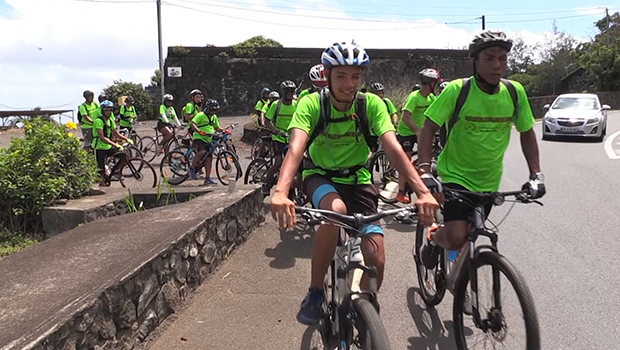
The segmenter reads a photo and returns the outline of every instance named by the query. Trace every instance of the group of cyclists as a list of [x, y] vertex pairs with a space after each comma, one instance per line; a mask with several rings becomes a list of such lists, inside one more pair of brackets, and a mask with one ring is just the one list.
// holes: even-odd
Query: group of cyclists
[[[521, 189], [534, 199], [545, 195], [544, 177], [541, 172], [537, 142], [533, 128], [534, 120], [524, 88], [520, 83], [503, 79], [508, 55], [513, 44], [502, 30], [485, 30], [475, 35], [469, 45], [469, 55], [473, 65], [473, 73], [471, 77], [444, 82], [436, 69], [428, 68], [419, 72], [420, 84], [414, 86], [404, 104], [400, 119], [393, 103], [384, 97], [385, 87], [379, 83], [370, 84], [370, 93], [361, 92], [361, 84], [371, 59], [364, 49], [356, 43], [335, 43], [323, 51], [320, 64], [309, 70], [313, 86], [293, 101], [294, 82], [285, 81], [281, 87], [282, 99], [268, 89], [263, 89], [262, 98], [255, 106], [256, 113], [271, 131], [280, 158], [269, 171], [268, 178], [279, 170], [275, 193], [271, 200], [272, 215], [281, 227], [294, 227], [296, 223], [295, 203], [288, 198], [293, 180], [301, 165], [303, 172], [303, 190], [313, 207], [350, 215], [357, 213], [368, 215], [378, 212], [378, 193], [371, 181], [371, 175], [365, 165], [374, 146], [373, 136], [379, 140], [390, 162], [399, 173], [399, 202], [410, 203], [407, 191], [414, 192], [419, 221], [426, 227], [421, 260], [429, 270], [436, 266], [440, 249], [457, 250], [465, 244], [468, 232], [468, 219], [472, 206], [466, 202], [442, 197], [443, 187], [474, 192], [492, 192], [498, 190], [502, 173], [504, 152], [508, 146], [512, 124], [520, 134], [520, 140], [530, 176]], [[324, 297], [323, 282], [337, 244], [339, 228], [323, 224], [315, 233], [312, 255], [310, 287], [297, 315], [297, 320], [307, 326], [320, 322]], [[362, 240], [364, 261], [378, 270], [377, 285], [381, 285], [385, 263], [383, 229], [377, 224], [365, 225], [365, 231], [373, 240]], [[436, 172], [431, 169], [434, 135], [443, 129], [443, 148], [436, 161]], [[439, 203], [443, 204], [443, 222], [440, 226], [434, 222]], [[414, 165], [411, 160], [411, 153], [417, 144], [418, 158]], [[368, 279], [363, 277], [362, 289], [367, 288]], [[268, 181], [264, 188], [267, 192], [273, 184]], [[480, 201], [479, 197], [471, 196], [470, 202]], [[490, 206], [485, 206], [485, 217], [489, 215]], [[287, 149], [286, 156], [281, 161], [283, 148]]]
[[[132, 138], [128, 137], [132, 132], [137, 116], [134, 104], [136, 100], [131, 96], [126, 96], [124, 103], [120, 106], [118, 119], [119, 129], [117, 130], [116, 119], [113, 112], [115, 107], [113, 102], [109, 100], [107, 95], [103, 91], [98, 98], [99, 103], [94, 101], [94, 93], [87, 89], [83, 94], [85, 101], [78, 107], [78, 116], [83, 138], [83, 147], [95, 153], [101, 177], [101, 184], [104, 184], [103, 178], [105, 169], [105, 159], [111, 156], [116, 156], [120, 158], [115, 167], [121, 167], [126, 159], [121, 142], [133, 144]], [[194, 179], [198, 179], [197, 169], [203, 165], [198, 163], [207, 151], [214, 132], [228, 132], [220, 127], [216, 113], [220, 107], [218, 100], [208, 99], [204, 102], [204, 96], [200, 90], [195, 89], [190, 92], [190, 101], [182, 108], [181, 115], [187, 126], [187, 137], [191, 137], [193, 145], [197, 153], [189, 170], [189, 175]], [[174, 97], [169, 94], [165, 94], [158, 111], [157, 130], [163, 135], [159, 141], [159, 149], [167, 152], [166, 145], [174, 136], [174, 128], [183, 128], [173, 105]], [[208, 156], [204, 162], [205, 174], [204, 185], [216, 184], [215, 180], [211, 178], [212, 157]], [[111, 169], [112, 174], [117, 169]]]

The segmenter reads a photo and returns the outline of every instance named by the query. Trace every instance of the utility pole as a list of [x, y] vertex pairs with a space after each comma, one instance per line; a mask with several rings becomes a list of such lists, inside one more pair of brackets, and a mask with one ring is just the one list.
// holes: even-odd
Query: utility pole
[[482, 30], [485, 30], [486, 29], [485, 22], [485, 15], [483, 15], [481, 16], [482, 26]]
[[157, 10], [158, 32], [158, 38], [159, 60], [160, 77], [161, 93], [161, 97], [162, 99], [165, 93], [164, 84], [164, 79], [165, 75], [164, 68], [163, 49], [162, 40], [161, 15], [161, 0], [156, 0]]

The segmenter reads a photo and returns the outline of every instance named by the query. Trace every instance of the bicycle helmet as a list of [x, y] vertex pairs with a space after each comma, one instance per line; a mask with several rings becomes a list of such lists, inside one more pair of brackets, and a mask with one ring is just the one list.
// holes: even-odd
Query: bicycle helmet
[[283, 81], [280, 86], [282, 91], [288, 90], [291, 89], [296, 89], [296, 85], [293, 81], [289, 80], [285, 80], [287, 81]]
[[472, 40], [469, 45], [469, 57], [473, 58], [477, 57], [478, 53], [483, 50], [487, 48], [495, 46], [500, 46], [510, 53], [513, 43], [513, 41], [506, 36], [505, 32], [495, 29], [488, 29], [480, 32], [476, 34]]
[[108, 100], [108, 97], [106, 93], [105, 92], [101, 92], [99, 96], [98, 95], [98, 100], [100, 103], [104, 101]]
[[112, 111], [114, 107], [113, 103], [112, 102], [108, 100], [105, 100], [101, 102], [100, 107], [102, 112], [105, 111]]
[[132, 104], [135, 103], [135, 99], [130, 95], [126, 97], [125, 102], [128, 103]]
[[163, 97], [163, 102], [170, 101], [170, 102], [174, 101], [174, 99], [172, 95], [170, 94], [165, 94]]
[[190, 98], [192, 98], [196, 95], [202, 95], [202, 92], [199, 90], [197, 89], [195, 89], [191, 91], [189, 95], [190, 95]]
[[83, 96], [86, 100], [86, 98], [90, 97], [94, 98], [94, 92], [90, 90], [86, 90], [83, 92]]
[[412, 90], [412, 91], [416, 91], [421, 89], [421, 85], [416, 83], [416, 84], [413, 85]]
[[380, 83], [374, 83], [370, 85], [370, 88], [371, 92], [375, 92], [384, 91], [384, 86]]
[[442, 82], [439, 86], [439, 93], [441, 93], [445, 88], [448, 84], [450, 82], [443, 81], [445, 82]]
[[432, 82], [439, 82], [443, 81], [440, 77], [440, 76], [439, 72], [435, 69], [431, 68], [427, 68], [419, 72], [419, 77], [423, 85], [424, 84], [428, 84]]
[[321, 57], [321, 61], [325, 69], [330, 69], [336, 66], [357, 66], [365, 68], [369, 65], [369, 57], [365, 50], [354, 42], [350, 43], [341, 42], [343, 43], [335, 43], [324, 50]]
[[265, 93], [269, 93], [272, 91], [269, 88], [265, 87], [261, 90], [261, 95], [264, 95]]
[[204, 109], [205, 113], [208, 110], [217, 110], [221, 107], [220, 106], [217, 100], [213, 99], [208, 99], [205, 104]]
[[280, 98], [280, 94], [276, 91], [272, 91], [269, 95], [269, 98], [272, 99], [276, 99], [276, 100]]
[[323, 64], [317, 64], [310, 69], [309, 73], [309, 77], [312, 82], [312, 84], [316, 86], [321, 87], [327, 86], [328, 82], [327, 78]]

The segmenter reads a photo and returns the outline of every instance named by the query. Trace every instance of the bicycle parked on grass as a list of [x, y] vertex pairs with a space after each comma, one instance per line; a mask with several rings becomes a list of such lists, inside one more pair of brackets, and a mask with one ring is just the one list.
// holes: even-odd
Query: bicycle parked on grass
[[[425, 228], [418, 223], [413, 252], [421, 295], [427, 306], [434, 306], [441, 302], [447, 289], [454, 295], [453, 314], [454, 332], [458, 350], [471, 349], [480, 346], [485, 348], [489, 342], [496, 349], [494, 341], [500, 343], [504, 348], [534, 350], [540, 349], [540, 332], [533, 299], [524, 279], [518, 271], [498, 250], [498, 229], [494, 224], [492, 228], [485, 227], [485, 204], [500, 205], [506, 201], [506, 197], [515, 197], [514, 202], [543, 204], [530, 198], [524, 191], [477, 193], [443, 188], [443, 192], [446, 197], [456, 199], [469, 204], [475, 209], [469, 219], [470, 229], [467, 243], [461, 250], [453, 264], [445, 249], [440, 250], [439, 262], [433, 270], [427, 269], [422, 262], [420, 252], [425, 239]], [[471, 302], [472, 319], [464, 319], [464, 302]], [[491, 244], [475, 246], [479, 236], [489, 237]], [[480, 197], [479, 204], [475, 204], [464, 195]], [[486, 297], [490, 298], [489, 305], [483, 305], [482, 300]], [[517, 296], [512, 300], [508, 298], [511, 291]], [[507, 309], [517, 306], [512, 314]], [[442, 223], [442, 218], [439, 214], [437, 222]], [[466, 301], [466, 293], [470, 293], [469, 301]], [[511, 334], [512, 330], [523, 334]], [[508, 325], [509, 319], [514, 321]]]
[[[362, 239], [371, 239], [360, 229], [363, 225], [375, 222], [385, 217], [408, 213], [413, 215], [415, 207], [400, 208], [381, 212], [368, 216], [357, 214], [350, 216], [330, 211], [296, 206], [296, 211], [310, 226], [328, 224], [340, 227], [337, 249], [331, 263], [324, 285], [325, 301], [323, 307], [323, 316], [317, 327], [322, 336], [323, 348], [328, 349], [347, 349], [351, 348], [377, 350], [390, 349], [389, 341], [383, 324], [379, 315], [379, 304], [377, 298], [376, 267], [365, 265], [361, 247]], [[360, 283], [362, 273], [367, 274], [369, 282], [368, 290], [361, 290]]]
[[[239, 162], [238, 155], [230, 151], [230, 135], [226, 132], [222, 133], [214, 133], [212, 140], [209, 144], [209, 148], [199, 163], [199, 168], [197, 172], [202, 168], [206, 159], [211, 155], [215, 158], [216, 164], [215, 168], [218, 179], [224, 185], [228, 185], [230, 179], [238, 180], [243, 175]], [[189, 178], [189, 170], [196, 153], [195, 148], [188, 146], [182, 146], [176, 148], [165, 155], [160, 164], [160, 175], [173, 185], [179, 185]], [[238, 124], [232, 124], [224, 130], [232, 129]]]

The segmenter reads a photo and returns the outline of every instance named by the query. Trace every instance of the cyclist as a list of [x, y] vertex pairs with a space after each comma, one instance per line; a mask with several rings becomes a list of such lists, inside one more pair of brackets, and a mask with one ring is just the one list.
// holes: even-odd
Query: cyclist
[[269, 101], [266, 103], [264, 105], [261, 112], [263, 113], [263, 115], [267, 113], [272, 104], [280, 99], [280, 94], [276, 91], [272, 91], [269, 95]]
[[254, 109], [256, 114], [259, 119], [259, 124], [260, 126], [264, 126], [264, 115], [262, 111], [264, 106], [268, 101], [269, 99], [269, 95], [271, 91], [269, 88], [265, 87], [261, 90], [261, 99], [258, 100], [255, 105]]
[[[219, 125], [218, 119], [215, 113], [220, 107], [219, 102], [213, 99], [209, 99], [205, 102], [205, 106], [203, 111], [196, 114], [196, 116], [190, 121], [190, 126], [194, 132], [192, 137], [194, 146], [196, 152], [190, 168], [189, 174], [193, 179], [197, 180], [198, 178], [196, 171], [199, 162], [209, 149], [214, 130], [221, 132], [224, 130]], [[216, 184], [217, 182], [210, 177], [212, 165], [212, 154], [209, 154], [204, 163], [206, 176], [204, 182], [205, 185], [210, 184]]]
[[121, 135], [117, 132], [115, 123], [112, 114], [114, 106], [112, 102], [107, 100], [101, 102], [101, 115], [94, 119], [92, 130], [93, 135], [92, 146], [96, 153], [96, 157], [101, 179], [101, 185], [105, 185], [103, 180], [105, 175], [105, 162], [107, 158], [113, 155], [120, 158], [120, 160], [111, 171], [113, 175], [117, 169], [126, 162], [126, 154], [122, 153], [123, 147], [119, 144], [115, 143], [112, 139], [120, 139], [133, 145], [133, 141]]
[[302, 98], [327, 86], [327, 78], [325, 74], [325, 70], [323, 64], [318, 64], [311, 67], [309, 73], [309, 77], [312, 83], [312, 87], [302, 90], [297, 97], [297, 101], [300, 101]]
[[293, 81], [287, 80], [281, 83], [282, 98], [277, 103], [273, 103], [265, 115], [266, 125], [272, 132], [272, 142], [274, 153], [274, 163], [268, 170], [266, 174], [266, 180], [262, 187], [263, 193], [267, 197], [271, 188], [275, 183], [274, 179], [276, 172], [281, 168], [284, 151], [288, 141], [285, 135], [287, 131], [297, 105], [293, 100], [293, 96], [297, 85]]
[[370, 91], [375, 94], [379, 96], [385, 102], [388, 113], [391, 117], [393, 124], [397, 126], [399, 119], [396, 108], [392, 102], [389, 98], [384, 97], [384, 92], [385, 88], [384, 88], [383, 84], [377, 82], [370, 85]]
[[[421, 89], [411, 92], [407, 98], [402, 112], [403, 114], [398, 126], [398, 139], [407, 155], [411, 158], [418, 134], [424, 121], [424, 112], [435, 99], [433, 92], [437, 83], [442, 81], [438, 71], [432, 68], [427, 68], [418, 73], [421, 83]], [[399, 178], [399, 193], [395, 199], [403, 203], [409, 203], [410, 201], [407, 193], [409, 189], [406, 189], [406, 182]]]
[[444, 81], [439, 84], [437, 96], [439, 96], [440, 93], [441, 95], [441, 93], [449, 83], [450, 82]]
[[127, 129], [128, 135], [132, 130], [134, 121], [137, 116], [134, 104], [135, 100], [131, 95], [126, 97], [125, 104], [120, 107], [120, 115], [119, 128], [123, 129]]
[[[163, 102], [159, 109], [159, 118], [157, 124], [157, 129], [162, 133], [163, 137], [160, 146], [163, 148], [168, 142], [174, 136], [172, 130], [173, 126], [172, 121], [174, 121], [177, 125], [177, 126], [181, 127], [181, 124], [177, 117], [175, 109], [172, 105], [174, 100], [173, 96], [169, 94], [165, 94], [163, 97]], [[165, 150], [166, 153], [169, 150]]]
[[[418, 169], [425, 184], [434, 192], [441, 192], [442, 187], [477, 192], [492, 192], [498, 190], [502, 173], [504, 153], [509, 143], [512, 123], [520, 134], [521, 145], [529, 168], [530, 178], [522, 187], [534, 198], [540, 198], [545, 194], [544, 177], [540, 171], [538, 145], [533, 127], [534, 120], [523, 85], [513, 80], [507, 84], [499, 79], [505, 74], [507, 58], [513, 43], [502, 30], [485, 30], [475, 36], [469, 46], [469, 55], [473, 60], [473, 76], [469, 81], [469, 92], [453, 124], [450, 120], [455, 112], [456, 102], [464, 83], [463, 78], [449, 83], [436, 101], [425, 113], [426, 119], [421, 133]], [[429, 270], [436, 266], [439, 246], [452, 250], [460, 249], [465, 243], [468, 233], [468, 213], [473, 209], [462, 201], [446, 199], [443, 212], [445, 224], [441, 227], [434, 226], [427, 231], [427, 239], [421, 251], [422, 262]], [[429, 173], [433, 136], [442, 124], [448, 126], [447, 142], [437, 161], [437, 170], [441, 183]], [[517, 100], [516, 107], [509, 89], [509, 85], [513, 85]], [[485, 215], [488, 216], [491, 205], [485, 207]], [[476, 196], [469, 200], [476, 202]]]
[[102, 91], [98, 97], [98, 100], [100, 104], [104, 101], [109, 100], [107, 95], [106, 93]]
[[[430, 224], [438, 204], [427, 189], [397, 142], [384, 102], [374, 94], [358, 95], [363, 73], [369, 62], [369, 57], [363, 48], [354, 43], [335, 43], [322, 53], [322, 62], [327, 71], [328, 87], [320, 93], [313, 93], [300, 101], [289, 127], [291, 133], [290, 148], [285, 158], [274, 196], [271, 201], [273, 218], [278, 220], [281, 226], [293, 227], [296, 222], [294, 203], [287, 198], [291, 183], [308, 144], [308, 153], [311, 163], [304, 167], [304, 190], [315, 207], [345, 213], [356, 213], [371, 214], [377, 211], [378, 193], [370, 181], [370, 175], [365, 166], [369, 153], [367, 135], [360, 134], [361, 118], [357, 116], [355, 106], [365, 99], [367, 126], [362, 126], [366, 131], [373, 129], [379, 136], [388, 156], [402, 176], [410, 182], [418, 195], [417, 205], [419, 209], [421, 223]], [[319, 321], [323, 298], [323, 280], [337, 245], [338, 229], [324, 224], [316, 231], [312, 261], [311, 285], [297, 316], [298, 321], [305, 324], [315, 324]], [[364, 229], [374, 241], [364, 240], [362, 246], [365, 262], [378, 268], [379, 275], [377, 282], [381, 285], [384, 263], [384, 255], [382, 231], [378, 225], [369, 225]], [[324, 115], [324, 129], [315, 135], [320, 117], [320, 108], [323, 103], [332, 116]], [[362, 284], [367, 287], [367, 278], [363, 277]]]
[[[182, 109], [182, 117], [184, 121], [188, 123], [201, 111], [201, 107], [204, 96], [200, 90], [195, 89], [190, 92], [190, 101]], [[192, 131], [191, 127], [187, 126], [190, 133]]]
[[87, 150], [91, 149], [92, 145], [92, 131], [93, 119], [97, 117], [99, 109], [99, 104], [93, 101], [94, 99], [94, 93], [88, 89], [83, 92], [83, 97], [85, 98], [85, 102], [78, 107], [78, 120], [80, 123], [83, 141], [83, 148]]

